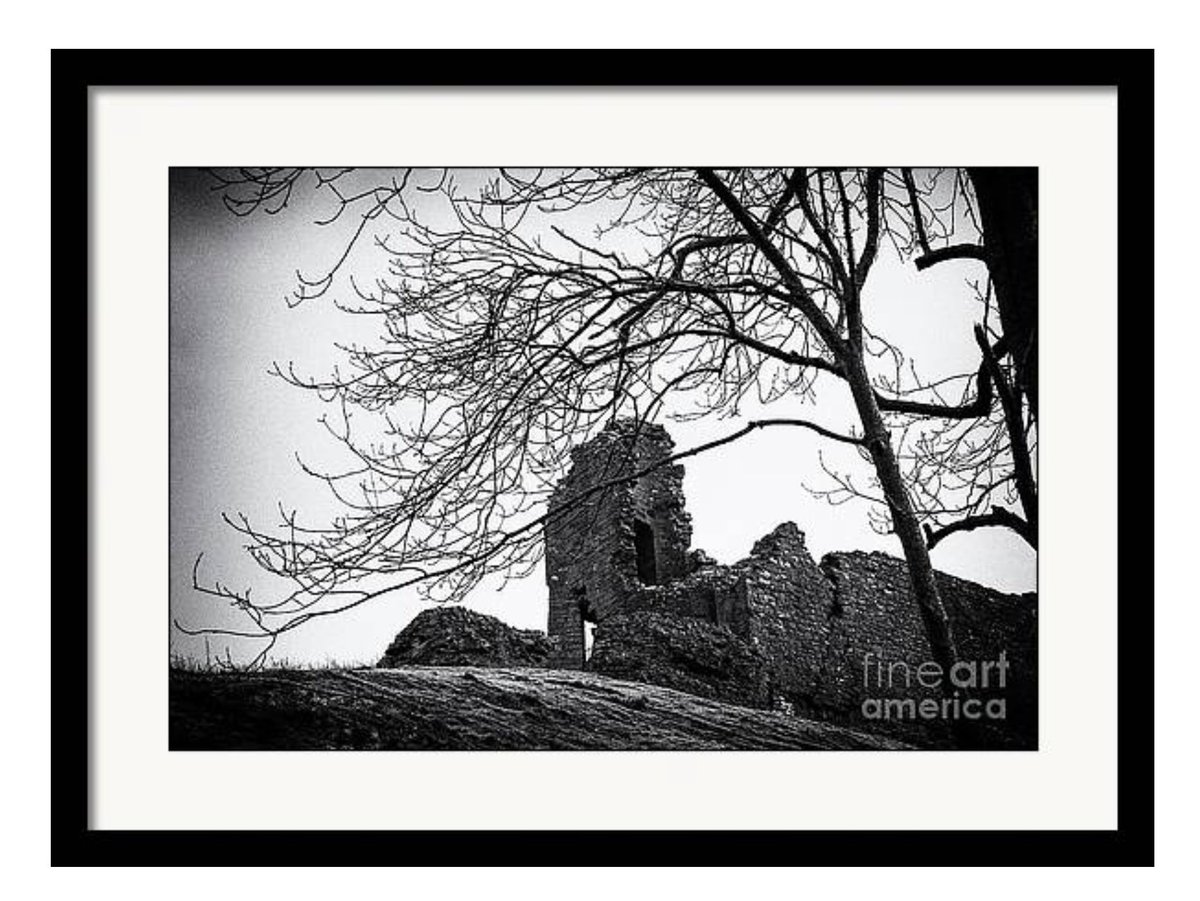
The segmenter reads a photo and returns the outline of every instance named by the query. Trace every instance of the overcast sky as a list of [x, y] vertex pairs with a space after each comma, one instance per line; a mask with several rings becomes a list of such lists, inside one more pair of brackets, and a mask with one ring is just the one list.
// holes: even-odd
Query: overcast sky
[[[329, 439], [317, 422], [322, 407], [315, 398], [266, 374], [273, 361], [296, 361], [300, 370], [322, 375], [337, 358], [333, 341], [371, 338], [370, 317], [348, 317], [321, 300], [289, 310], [283, 299], [294, 288], [296, 270], [318, 271], [339, 252], [346, 233], [338, 226], [317, 229], [311, 222], [328, 208], [301, 196], [281, 216], [230, 216], [204, 174], [193, 169], [171, 171], [170, 304], [171, 617], [190, 625], [242, 625], [228, 608], [191, 590], [191, 568], [198, 554], [204, 552], [203, 575], [265, 598], [273, 585], [242, 551], [242, 539], [221, 522], [220, 512], [245, 512], [254, 522], [275, 523], [278, 503], [319, 520], [332, 511], [325, 489], [300, 473], [295, 454], [317, 463], [331, 459]], [[818, 450], [865, 482], [870, 473], [854, 453], [801, 430], [767, 430], [686, 462], [685, 491], [694, 529], [693, 544], [725, 564], [746, 556], [755, 541], [785, 519], [798, 523], [815, 558], [831, 550], [881, 550], [900, 556], [897, 539], [872, 532], [863, 503], [833, 507], [809, 494], [803, 484], [827, 485], [817, 461]], [[866, 318], [913, 357], [925, 373], [970, 371], [978, 364], [965, 279], [981, 275], [978, 262], [945, 263], [920, 274], [885, 252], [871, 272], [864, 301]], [[341, 616], [303, 626], [282, 638], [271, 656], [297, 663], [374, 663], [394, 634], [425, 606], [410, 592], [400, 592]], [[948, 537], [931, 554], [937, 568], [1008, 592], [1034, 589], [1037, 558], [1008, 530], [986, 529]], [[499, 591], [497, 582], [483, 583], [465, 603], [519, 627], [545, 629], [547, 599], [541, 566], [530, 576]], [[680, 449], [735, 430], [738, 421], [665, 423]], [[204, 660], [205, 641], [172, 631], [171, 652]], [[821, 397], [821, 422], [834, 427], [851, 421], [853, 412]], [[213, 635], [208, 650], [243, 660], [251, 646]], [[788, 411], [776, 403], [772, 415], [794, 413], [816, 419], [813, 406]], [[922, 315], [913, 317], [908, 302], [918, 298]]]

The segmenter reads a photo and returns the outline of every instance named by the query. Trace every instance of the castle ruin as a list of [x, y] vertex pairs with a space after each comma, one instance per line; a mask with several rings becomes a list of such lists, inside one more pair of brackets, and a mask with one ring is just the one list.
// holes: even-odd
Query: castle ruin
[[[933, 659], [903, 561], [881, 553], [832, 553], [814, 562], [799, 528], [788, 521], [757, 542], [746, 559], [722, 566], [691, 546], [691, 521], [684, 504], [683, 466], [660, 463], [671, 455], [674, 444], [662, 426], [622, 420], [572, 452], [572, 469], [553, 493], [545, 533], [551, 666], [593, 670], [617, 677], [657, 683], [749, 706], [775, 708], [937, 746], [951, 739], [946, 717], [873, 718], [870, 700], [904, 703], [942, 702], [944, 695], [913, 677], [919, 666]], [[964, 661], [1006, 661], [1006, 685], [980, 688], [982, 699], [1004, 698], [1005, 718], [981, 724], [989, 746], [1012, 748], [1036, 748], [1037, 718], [1036, 594], [1010, 595], [941, 573], [936, 576]]]

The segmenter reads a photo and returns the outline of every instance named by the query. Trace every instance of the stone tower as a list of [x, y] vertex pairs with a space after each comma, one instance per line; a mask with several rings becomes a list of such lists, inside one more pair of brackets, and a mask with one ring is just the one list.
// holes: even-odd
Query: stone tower
[[682, 493], [683, 466], [666, 464], [633, 478], [672, 454], [673, 441], [661, 426], [620, 419], [606, 427], [596, 438], [572, 451], [572, 468], [550, 498], [550, 516], [545, 527], [546, 571], [549, 593], [548, 633], [553, 646], [551, 666], [582, 669], [586, 655], [585, 622], [595, 623], [620, 610], [624, 602], [644, 586], [664, 585], [687, 575], [691, 528]]

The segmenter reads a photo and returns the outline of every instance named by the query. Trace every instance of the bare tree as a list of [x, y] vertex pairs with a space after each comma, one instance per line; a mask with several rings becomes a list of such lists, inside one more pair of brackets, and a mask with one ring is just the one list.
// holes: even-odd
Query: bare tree
[[[1021, 515], [996, 500], [997, 493], [1025, 485], [1032, 420], [1023, 416], [1021, 398], [1030, 396], [1006, 329], [991, 320], [992, 278], [977, 291], [979, 368], [950, 379], [923, 383], [901, 353], [864, 322], [863, 292], [883, 242], [920, 266], [960, 256], [959, 231], [988, 243], [974, 215], [969, 177], [959, 170], [799, 169], [595, 170], [471, 173], [408, 170], [361, 185], [345, 170], [235, 170], [216, 174], [226, 206], [238, 215], [281, 212], [301, 183], [316, 187], [333, 201], [327, 222], [350, 220], [345, 250], [320, 275], [300, 275], [293, 304], [329, 293], [356, 245], [371, 240], [386, 255], [386, 269], [369, 279], [346, 274], [347, 297], [334, 301], [347, 312], [379, 321], [378, 343], [345, 347], [345, 364], [319, 379], [279, 365], [276, 375], [330, 402], [326, 426], [353, 462], [343, 472], [307, 471], [327, 484], [346, 512], [316, 527], [281, 509], [280, 528], [264, 529], [242, 517], [229, 518], [262, 568], [291, 582], [290, 592], [263, 602], [223, 585], [194, 579], [196, 589], [237, 605], [251, 620], [247, 630], [197, 629], [265, 639], [261, 660], [281, 633], [409, 586], [438, 599], [460, 598], [488, 574], [523, 575], [539, 560], [544, 498], [568, 465], [570, 449], [618, 416], [649, 422], [662, 415], [668, 400], [686, 416], [733, 417], [747, 397], [815, 399], [818, 380], [839, 385], [851, 398], [858, 424], [846, 432], [809, 418], [764, 417], [655, 465], [709, 451], [763, 428], [801, 428], [855, 448], [871, 464], [872, 484], [861, 488], [837, 472], [829, 497], [864, 496], [880, 506], [875, 522], [899, 539], [935, 658], [947, 668], [958, 658], [955, 638], [936, 585], [928, 549], [948, 534], [985, 525], [1006, 525], [1029, 538], [1037, 500], [1018, 491]], [[569, 515], [582, 504], [566, 504], [552, 515]]]
[[[976, 260], [986, 266], [987, 285], [980, 290], [983, 315], [973, 332], [981, 353], [976, 415], [991, 416], [995, 434], [980, 442], [951, 421], [930, 440], [922, 440], [912, 457], [910, 487], [918, 496], [927, 520], [924, 525], [930, 549], [950, 534], [992, 525], [1010, 528], [1036, 549], [1038, 541], [1038, 518], [1036, 462], [1037, 374], [1037, 171], [1029, 168], [975, 168], [957, 172], [948, 200], [939, 207], [928, 199], [937, 195], [927, 183], [922, 191], [912, 170], [901, 171], [909, 199], [913, 257], [918, 271], [955, 258]], [[956, 219], [967, 218], [979, 238], [956, 241]]]

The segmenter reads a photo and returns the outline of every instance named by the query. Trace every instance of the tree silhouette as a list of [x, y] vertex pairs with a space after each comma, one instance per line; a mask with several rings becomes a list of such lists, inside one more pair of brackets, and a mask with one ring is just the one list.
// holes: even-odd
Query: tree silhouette
[[[250, 618], [245, 630], [188, 629], [265, 639], [259, 662], [282, 633], [409, 586], [437, 599], [459, 599], [489, 573], [526, 574], [540, 559], [545, 497], [569, 464], [570, 450], [617, 417], [653, 422], [669, 404], [683, 416], [733, 417], [746, 400], [816, 399], [818, 381], [848, 393], [858, 422], [844, 433], [813, 418], [763, 417], [656, 465], [715, 449], [763, 428], [799, 428], [856, 448], [874, 476], [866, 487], [828, 467], [833, 487], [814, 489], [836, 503], [857, 496], [873, 503], [872, 524], [899, 539], [935, 658], [947, 668], [958, 658], [955, 639], [933, 577], [929, 549], [951, 533], [986, 526], [1008, 526], [1036, 547], [1036, 316], [1029, 318], [1028, 219], [997, 211], [997, 183], [1029, 177], [1018, 170], [797, 169], [645, 169], [468, 172], [417, 170], [353, 173], [349, 170], [245, 169], [213, 172], [226, 207], [236, 215], [283, 213], [296, 190], [322, 192], [331, 202], [327, 223], [349, 222], [348, 238], [333, 263], [317, 275], [299, 274], [292, 304], [329, 297], [346, 313], [378, 321], [378, 342], [344, 347], [344, 363], [321, 378], [278, 364], [274, 374], [330, 403], [325, 426], [354, 462], [341, 472], [305, 470], [327, 485], [345, 511], [328, 524], [314, 526], [283, 510], [275, 529], [227, 516], [260, 566], [292, 584], [283, 596], [262, 601], [194, 574], [195, 589], [232, 603]], [[922, 381], [904, 353], [864, 322], [863, 290], [883, 244], [921, 269], [947, 259], [976, 258], [988, 267], [967, 300], [977, 311], [978, 367], [946, 379]], [[368, 278], [346, 271], [354, 247], [372, 241], [386, 258], [386, 269]], [[1036, 189], [1031, 212], [1036, 265]], [[552, 515], [569, 517], [577, 506], [568, 503]]]

